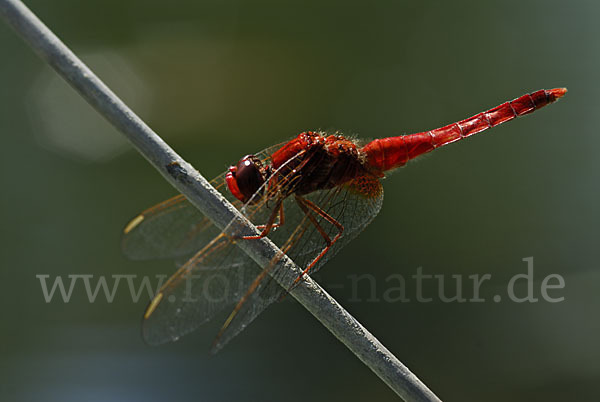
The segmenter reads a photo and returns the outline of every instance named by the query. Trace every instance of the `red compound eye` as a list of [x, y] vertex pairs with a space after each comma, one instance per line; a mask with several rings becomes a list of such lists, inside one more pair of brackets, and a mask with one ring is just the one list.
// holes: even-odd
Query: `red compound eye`
[[237, 165], [229, 168], [229, 171], [226, 176], [226, 182], [231, 193], [238, 199], [243, 202], [248, 202], [257, 191], [259, 191], [265, 182], [263, 166], [259, 159], [252, 155], [247, 155], [239, 161]]

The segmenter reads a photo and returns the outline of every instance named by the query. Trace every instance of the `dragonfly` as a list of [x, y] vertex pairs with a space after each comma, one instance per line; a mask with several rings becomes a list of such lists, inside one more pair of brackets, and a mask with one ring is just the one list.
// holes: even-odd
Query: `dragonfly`
[[[380, 211], [383, 199], [382, 179], [386, 173], [403, 166], [410, 160], [435, 149], [471, 136], [544, 107], [566, 95], [566, 87], [529, 93], [463, 120], [433, 130], [363, 142], [337, 134], [311, 131], [304, 132], [288, 141], [244, 157], [210, 182], [257, 228], [256, 232], [249, 233], [220, 230], [182, 195], [178, 195], [144, 211], [128, 223], [123, 231], [122, 248], [127, 257], [135, 260], [172, 259], [178, 262], [179, 268], [159, 289], [146, 308], [142, 326], [143, 337], [148, 344], [155, 345], [176, 340], [218, 315], [228, 306], [231, 311], [213, 343], [212, 351], [217, 351], [238, 334], [268, 306], [281, 298], [306, 275], [313, 274], [363, 230]], [[295, 262], [302, 272], [292, 281], [284, 282], [287, 273], [276, 264], [277, 256], [267, 267], [261, 268], [237, 246], [237, 242], [256, 240], [267, 237], [279, 247], [281, 256], [285, 254]]]

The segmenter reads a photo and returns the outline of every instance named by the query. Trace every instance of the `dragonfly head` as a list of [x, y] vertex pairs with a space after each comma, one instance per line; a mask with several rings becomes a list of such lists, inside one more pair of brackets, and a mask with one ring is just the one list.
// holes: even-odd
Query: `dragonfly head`
[[[258, 158], [253, 155], [247, 155], [241, 159], [236, 165], [230, 167], [225, 179], [228, 187], [230, 191], [236, 198], [245, 203], [251, 200], [253, 195], [258, 191], [262, 191], [262, 187], [266, 179], [266, 169]], [[258, 198], [253, 201], [257, 202]]]

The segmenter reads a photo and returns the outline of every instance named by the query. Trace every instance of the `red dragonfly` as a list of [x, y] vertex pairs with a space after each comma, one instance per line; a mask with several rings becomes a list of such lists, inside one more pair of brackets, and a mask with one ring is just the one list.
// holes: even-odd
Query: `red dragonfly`
[[144, 316], [143, 335], [148, 344], [156, 344], [176, 340], [212, 318], [226, 306], [233, 306], [233, 311], [226, 320], [213, 346], [216, 351], [242, 330], [270, 304], [279, 299], [289, 290], [278, 283], [284, 275], [269, 268], [262, 269], [233, 243], [267, 236], [303, 270], [303, 274], [314, 273], [370, 223], [380, 210], [383, 198], [383, 190], [380, 180], [386, 172], [402, 166], [417, 156], [532, 112], [561, 98], [567, 92], [564, 87], [527, 94], [469, 118], [437, 129], [414, 134], [373, 140], [363, 145], [358, 140], [317, 132], [304, 132], [291, 140], [245, 157], [211, 182], [218, 189], [261, 231], [259, 235], [248, 233], [228, 233], [217, 228], [180, 194], [141, 213], [125, 227], [122, 246], [126, 255], [134, 259], [171, 258], [183, 262], [178, 270], [164, 283], [148, 306]]

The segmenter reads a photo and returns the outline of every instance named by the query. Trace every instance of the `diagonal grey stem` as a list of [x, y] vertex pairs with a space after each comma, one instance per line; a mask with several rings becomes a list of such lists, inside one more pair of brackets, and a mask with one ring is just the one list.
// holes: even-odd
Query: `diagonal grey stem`
[[[250, 230], [257, 230], [189, 164], [178, 155], [136, 115], [19, 0], [0, 0], [0, 15], [35, 52], [48, 63], [71, 85], [103, 116], [117, 128], [133, 145], [164, 177], [167, 181], [183, 194], [204, 214], [221, 228], [234, 221]], [[290, 293], [393, 390], [406, 401], [439, 401], [435, 394], [431, 391], [372, 335], [315, 282], [308, 277]], [[236, 243], [261, 266], [265, 267], [278, 252], [277, 247], [267, 239], [257, 241]], [[292, 261], [285, 257], [280, 261], [294, 278], [298, 269]]]

